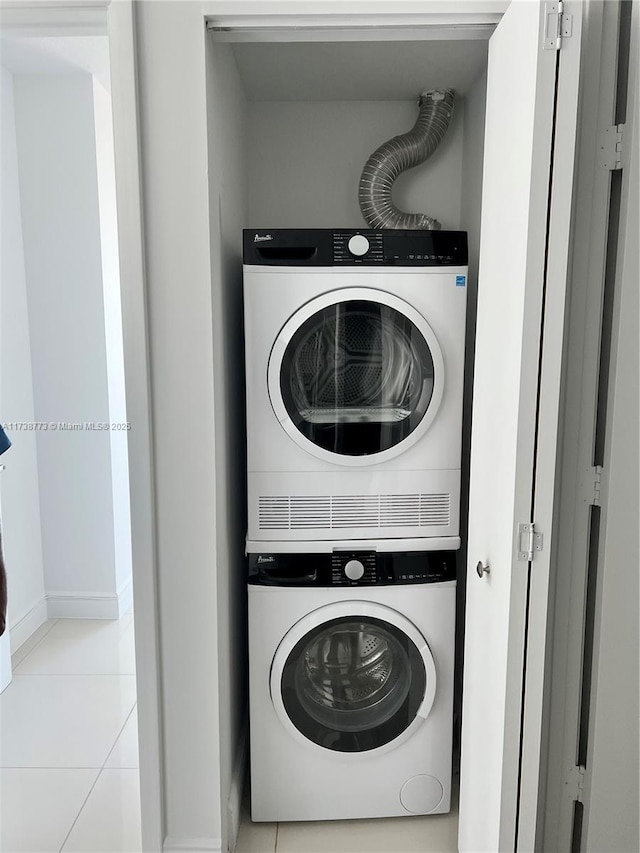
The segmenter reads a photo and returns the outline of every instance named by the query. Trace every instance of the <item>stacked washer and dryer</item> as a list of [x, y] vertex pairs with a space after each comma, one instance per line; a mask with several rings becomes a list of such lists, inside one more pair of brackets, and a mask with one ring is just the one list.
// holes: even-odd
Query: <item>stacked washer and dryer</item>
[[460, 472], [467, 263], [466, 233], [449, 231], [321, 230], [244, 231], [244, 280], [248, 449], [248, 512], [250, 696], [252, 819], [260, 821], [336, 819], [448, 812], [451, 792], [455, 605], [455, 553], [459, 545]]

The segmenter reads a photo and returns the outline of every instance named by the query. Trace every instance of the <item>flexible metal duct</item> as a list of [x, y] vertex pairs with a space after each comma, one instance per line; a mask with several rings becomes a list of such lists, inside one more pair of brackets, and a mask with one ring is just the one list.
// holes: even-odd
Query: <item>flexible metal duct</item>
[[407, 133], [394, 137], [382, 145], [369, 157], [361, 175], [359, 189], [359, 203], [363, 215], [370, 228], [413, 229], [440, 229], [440, 223], [434, 218], [425, 214], [406, 213], [398, 209], [392, 202], [392, 185], [400, 173], [422, 163], [435, 152], [444, 137], [452, 116], [455, 96], [453, 90], [440, 91], [436, 90], [421, 94], [419, 101], [419, 115], [413, 128]]

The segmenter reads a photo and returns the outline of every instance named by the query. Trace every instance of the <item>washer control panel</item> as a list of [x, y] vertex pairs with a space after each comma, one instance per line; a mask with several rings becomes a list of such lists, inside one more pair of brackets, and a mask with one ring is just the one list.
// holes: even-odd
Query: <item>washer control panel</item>
[[351, 254], [358, 257], [365, 255], [370, 250], [370, 242], [364, 235], [356, 234], [350, 238], [347, 245]]
[[331, 576], [332, 585], [352, 585], [375, 584], [377, 580], [376, 552], [344, 552], [336, 551], [331, 556], [331, 565], [332, 569]]
[[345, 574], [350, 580], [355, 581], [360, 580], [364, 575], [365, 570], [363, 563], [359, 560], [353, 559], [346, 564], [344, 570]]
[[456, 580], [456, 551], [402, 552], [387, 552], [344, 550], [325, 553], [249, 554], [249, 583], [280, 586], [312, 586], [333, 587], [434, 583]]
[[353, 231], [338, 231], [333, 233], [333, 259], [335, 263], [352, 263], [365, 260], [369, 263], [384, 263], [384, 251], [383, 236], [381, 232], [354, 233]]

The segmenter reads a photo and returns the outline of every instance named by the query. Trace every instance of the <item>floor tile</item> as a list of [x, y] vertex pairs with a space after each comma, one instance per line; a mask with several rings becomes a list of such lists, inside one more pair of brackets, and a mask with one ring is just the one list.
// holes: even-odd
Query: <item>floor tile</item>
[[138, 772], [134, 770], [112, 769], [105, 769], [101, 773], [62, 849], [63, 853], [99, 853], [139, 853], [141, 848], [140, 807]]
[[58, 620], [46, 620], [20, 647], [13, 652], [12, 657], [12, 668], [14, 672], [21, 663], [54, 627]]
[[98, 775], [99, 770], [13, 768], [0, 770], [0, 849], [6, 853], [57, 853], [64, 841]]
[[122, 620], [112, 622], [103, 620], [60, 620], [32, 652], [14, 670], [16, 675], [63, 675], [135, 674], [135, 658], [134, 635], [130, 617], [124, 617], [124, 625]]
[[235, 853], [274, 853], [276, 847], [277, 823], [253, 823], [250, 818], [248, 802], [244, 801]]
[[138, 729], [137, 710], [135, 707], [126, 722], [124, 727], [105, 765], [106, 768], [134, 769], [139, 767], [138, 750]]
[[236, 847], [234, 853], [274, 853], [276, 845], [277, 824], [271, 823], [252, 823], [250, 820], [245, 823], [241, 823]]
[[135, 703], [135, 676], [83, 676], [15, 675], [12, 683], [0, 698], [0, 767], [68, 767], [79, 768], [102, 767]]
[[52, 636], [57, 638], [66, 637], [83, 637], [93, 635], [97, 633], [107, 636], [117, 636], [129, 630], [132, 625], [133, 619], [132, 614], [124, 614], [121, 618], [112, 620], [104, 619], [79, 619], [63, 618], [56, 620], [55, 629]]
[[455, 853], [457, 849], [457, 813], [446, 815], [367, 820], [285, 823], [278, 824], [276, 853]]

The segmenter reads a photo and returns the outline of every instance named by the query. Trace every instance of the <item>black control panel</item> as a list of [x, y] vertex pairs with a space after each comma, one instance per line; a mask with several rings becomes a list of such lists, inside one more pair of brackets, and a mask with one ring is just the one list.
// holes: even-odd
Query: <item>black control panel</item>
[[268, 554], [249, 554], [249, 583], [274, 586], [317, 586], [330, 587], [433, 583], [456, 579], [456, 551], [408, 552], [340, 551], [329, 553]]
[[468, 264], [467, 233], [458, 231], [342, 229], [244, 229], [243, 234], [243, 260], [245, 265], [303, 266], [384, 265], [423, 266], [464, 266]]

